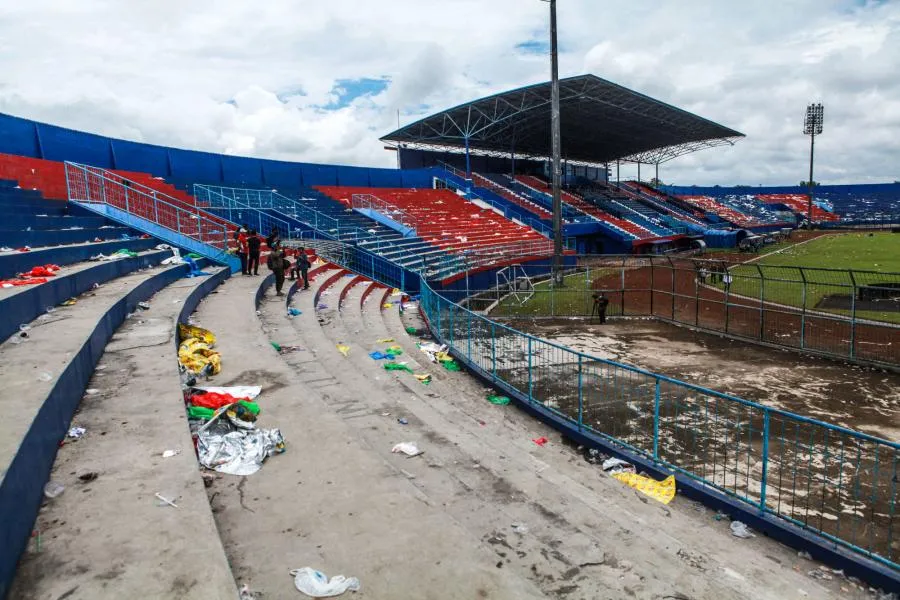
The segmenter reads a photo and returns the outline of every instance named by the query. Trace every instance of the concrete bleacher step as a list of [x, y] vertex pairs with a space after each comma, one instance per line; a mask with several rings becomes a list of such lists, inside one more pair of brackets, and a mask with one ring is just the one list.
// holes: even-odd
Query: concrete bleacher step
[[104, 219], [97, 217], [46, 216], [47, 217], [5, 215], [0, 226], [0, 231], [5, 231], [23, 229], [27, 227], [38, 230], [53, 229], [63, 229], [77, 227], [84, 229], [97, 229], [106, 224]]
[[15, 332], [20, 324], [28, 323], [49, 309], [56, 307], [62, 302], [69, 298], [78, 296], [90, 290], [98, 283], [102, 288], [104, 283], [135, 271], [142, 270], [158, 265], [173, 254], [170, 250], [158, 250], [152, 249], [139, 252], [137, 257], [131, 257], [108, 261], [90, 261], [64, 266], [52, 277], [48, 278], [47, 283], [0, 289], [0, 309], [4, 315], [0, 322], [0, 340], [5, 339]]
[[[263, 598], [287, 598], [297, 596], [286, 570], [308, 565], [327, 573], [359, 577], [362, 587], [361, 596], [399, 600], [430, 598], [539, 598], [536, 588], [495, 567], [496, 558], [487, 543], [473, 538], [457, 523], [428, 501], [384, 456], [391, 448], [371, 449], [352, 427], [334, 411], [331, 403], [344, 401], [315, 380], [313, 371], [288, 365], [271, 349], [270, 340], [289, 344], [296, 340], [287, 321], [285, 303], [269, 292], [258, 309], [278, 324], [264, 332], [246, 323], [255, 316], [253, 298], [259, 279], [234, 277], [215, 297], [210, 297], [195, 314], [196, 321], [218, 333], [224, 371], [216, 378], [232, 384], [261, 383], [262, 424], [280, 427], [288, 447], [287, 453], [270, 459], [261, 471], [237, 485], [236, 481], [217, 482], [212, 488], [214, 514], [237, 579]], [[311, 327], [317, 327], [312, 292], [306, 291], [296, 299]], [[294, 353], [300, 360], [317, 360], [327, 349]]]
[[40, 247], [33, 247], [29, 252], [20, 252], [15, 250], [8, 252], [0, 252], [0, 278], [8, 278], [29, 270], [33, 267], [51, 264], [61, 266], [83, 261], [99, 254], [110, 254], [120, 249], [124, 249], [136, 252], [146, 251], [158, 245], [159, 241], [151, 238], [139, 239], [119, 240], [104, 242], [89, 242], [64, 246]]
[[[137, 567], [142, 557], [158, 557], [174, 551], [178, 544], [191, 542], [182, 533], [191, 530], [187, 523], [167, 524], [169, 520], [188, 516], [160, 514], [154, 502], [148, 464], [154, 458], [134, 445], [121, 444], [111, 453], [106, 439], [135, 441], [154, 428], [150, 421], [167, 418], [153, 400], [163, 380], [156, 372], [131, 389], [129, 382], [144, 368], [136, 356], [109, 363], [101, 375], [110, 381], [107, 394], [85, 395], [85, 403], [105, 402], [98, 419], [107, 419], [87, 434], [75, 451], [85, 451], [86, 460], [77, 466], [65, 461], [57, 467], [53, 479], [67, 487], [63, 495], [51, 501], [43, 497], [43, 487], [89, 379], [113, 331], [139, 303], [167, 285], [173, 284], [171, 309], [181, 308], [174, 301], [204, 280], [184, 278], [189, 268], [179, 265], [129, 273], [79, 297], [75, 305], [60, 308], [32, 322], [27, 338], [15, 336], [0, 346], [0, 377], [4, 383], [2, 402], [5, 417], [0, 424], [0, 511], [4, 516], [0, 523], [0, 595], [6, 595], [21, 551], [26, 548], [40, 504], [54, 516], [38, 522], [42, 545], [33, 539], [13, 597], [95, 598], [115, 580], [145, 579], [133, 587], [131, 597], [178, 597], [190, 580], [180, 576], [176, 563], [167, 575], [154, 559], [154, 571]], [[133, 347], [147, 353], [145, 362], [166, 365], [174, 388], [173, 407], [180, 402], [179, 378], [174, 363], [173, 323], [169, 322], [164, 346], [138, 335]], [[145, 594], [155, 584], [147, 579], [152, 572], [154, 578], [173, 585], [166, 594]], [[100, 472], [100, 480], [83, 483], [77, 477], [85, 471]], [[190, 437], [184, 429], [178, 434], [189, 453]], [[130, 503], [128, 492], [140, 491], [140, 499]], [[184, 422], [183, 402], [175, 414]], [[140, 315], [135, 317], [132, 326], [142, 327]], [[167, 306], [159, 305], [156, 312], [166, 314]], [[104, 553], [110, 560], [95, 559]], [[116, 584], [117, 595], [125, 588]]]
[[34, 247], [75, 244], [90, 242], [98, 238], [102, 240], [127, 239], [122, 236], [130, 238], [141, 235], [131, 228], [123, 226], [117, 227], [109, 227], [103, 226], [107, 228], [93, 229], [67, 230], [61, 229], [22, 231], [0, 231], [0, 245], [15, 248], [25, 246]]

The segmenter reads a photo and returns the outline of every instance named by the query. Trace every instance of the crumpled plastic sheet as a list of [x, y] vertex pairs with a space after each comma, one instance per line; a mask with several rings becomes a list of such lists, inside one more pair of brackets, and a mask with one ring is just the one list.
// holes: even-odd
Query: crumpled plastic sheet
[[360, 591], [360, 581], [354, 577], [347, 578], [342, 575], [336, 575], [330, 579], [323, 573], [309, 567], [291, 570], [290, 574], [295, 578], [294, 582], [297, 590], [310, 597], [319, 598], [340, 596], [348, 591]]
[[207, 468], [223, 473], [240, 476], [248, 476], [258, 471], [267, 457], [285, 452], [284, 439], [279, 429], [239, 429], [230, 422], [221, 420], [199, 431], [197, 449], [200, 464]]
[[435, 343], [423, 343], [419, 345], [420, 350], [428, 356], [431, 362], [438, 362], [438, 354], [446, 353], [449, 348], [445, 345], [439, 345]]

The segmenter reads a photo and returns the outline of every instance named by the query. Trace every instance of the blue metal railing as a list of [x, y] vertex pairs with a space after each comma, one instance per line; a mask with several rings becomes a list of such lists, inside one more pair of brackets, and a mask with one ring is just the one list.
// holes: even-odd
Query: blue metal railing
[[572, 427], [598, 436], [730, 496], [763, 513], [769, 513], [895, 569], [900, 568], [893, 524], [898, 500], [898, 468], [900, 444], [763, 405], [580, 352], [526, 334], [457, 305], [422, 282], [420, 306], [439, 342], [447, 344], [455, 355], [489, 379], [570, 423]]

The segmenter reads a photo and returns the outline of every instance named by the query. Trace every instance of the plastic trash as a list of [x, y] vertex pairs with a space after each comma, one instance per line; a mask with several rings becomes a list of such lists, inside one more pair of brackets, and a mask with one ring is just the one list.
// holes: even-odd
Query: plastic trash
[[432, 380], [430, 374], [414, 374], [414, 376], [418, 381], [424, 385], [430, 385]]
[[492, 394], [488, 394], [486, 398], [490, 403], [497, 405], [508, 405], [510, 402], [510, 398], [505, 396], [500, 396]]
[[62, 484], [53, 481], [49, 481], [44, 487], [44, 495], [48, 498], [52, 499], [57, 497], [64, 492], [65, 488]]
[[401, 417], [397, 419], [398, 423], [402, 425], [406, 425], [408, 424], [408, 420], [405, 418]]
[[730, 528], [733, 536], [740, 538], [751, 538], [755, 536], [743, 522], [739, 521], [732, 521]]
[[612, 471], [613, 473], [626, 471], [635, 472], [634, 466], [624, 460], [613, 457], [604, 461], [601, 468], [605, 471]]
[[31, 328], [29, 325], [25, 324], [20, 324], [19, 327], [20, 332], [25, 332], [30, 330]]
[[48, 382], [52, 381], [53, 377], [51, 373], [47, 372], [43, 372], [38, 375], [38, 380], [42, 382]]
[[179, 454], [181, 450], [167, 450], [162, 453], [162, 457], [164, 458], [168, 458], [173, 457]]
[[287, 313], [291, 316], [298, 316], [302, 314], [302, 312], [298, 309], [293, 307], [289, 307]]
[[413, 374], [413, 370], [407, 365], [402, 363], [389, 362], [383, 365], [384, 370], [395, 371], [406, 371]]
[[395, 338], [383, 338], [376, 341], [380, 344], [385, 343], [391, 343], [395, 342]]
[[311, 597], [318, 598], [333, 597], [341, 595], [348, 591], [360, 591], [360, 582], [356, 577], [347, 578], [342, 575], [337, 575], [330, 579], [325, 574], [308, 567], [291, 570], [290, 574], [294, 577], [294, 584], [298, 591]]
[[374, 351], [369, 353], [370, 357], [375, 360], [383, 360], [388, 359], [393, 360], [394, 356], [389, 354], [383, 353], [379, 351]]
[[158, 492], [153, 495], [157, 498], [163, 503], [159, 506], [167, 505], [178, 509], [178, 505], [174, 501], [164, 497]]
[[414, 327], [408, 326], [405, 329], [405, 330], [407, 334], [414, 335], [418, 333], [418, 329]]
[[86, 429], [82, 427], [71, 427], [67, 433], [67, 438], [77, 439], [81, 438], [86, 432]]
[[150, 308], [150, 303], [145, 301], [142, 301], [137, 304], [138, 307], [143, 310], [149, 310]]
[[89, 388], [85, 390], [85, 395], [94, 395], [98, 394], [100, 390], [95, 388]]
[[528, 533], [528, 531], [529, 531], [527, 526], [523, 524], [514, 524], [513, 523], [512, 528], [514, 532], [520, 535], [524, 535]]
[[417, 446], [414, 442], [403, 442], [395, 445], [392, 449], [392, 453], [402, 453], [409, 457], [413, 457], [423, 453]]
[[542, 446], [546, 444], [549, 440], [545, 437], [541, 436], [532, 440], [533, 442], [539, 446]]
[[674, 476], [670, 476], [662, 481], [657, 481], [652, 478], [623, 470], [613, 473], [612, 477], [645, 495], [664, 504], [668, 504], [675, 497], [676, 491], [676, 486]]
[[338, 350], [344, 357], [348, 357], [350, 349], [351, 348], [347, 345], [340, 343], [339, 342], [336, 346]]

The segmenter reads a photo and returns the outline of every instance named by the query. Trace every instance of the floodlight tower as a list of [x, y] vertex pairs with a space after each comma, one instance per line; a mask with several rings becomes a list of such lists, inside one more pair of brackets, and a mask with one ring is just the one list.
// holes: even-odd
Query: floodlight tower
[[814, 164], [814, 144], [815, 136], [822, 134], [823, 130], [824, 116], [824, 106], [820, 103], [815, 103], [807, 106], [804, 124], [804, 134], [809, 135], [811, 140], [810, 153], [810, 161], [809, 178], [807, 183], [808, 187], [808, 227], [812, 228], [812, 213], [814, 184], [813, 180]]
[[563, 285], [562, 266], [563, 241], [562, 236], [562, 210], [560, 186], [561, 182], [561, 144], [560, 121], [558, 57], [556, 0], [549, 0], [550, 8], [551, 58], [551, 126], [552, 198], [553, 220], [554, 251], [553, 268], [555, 285], [559, 286]]

